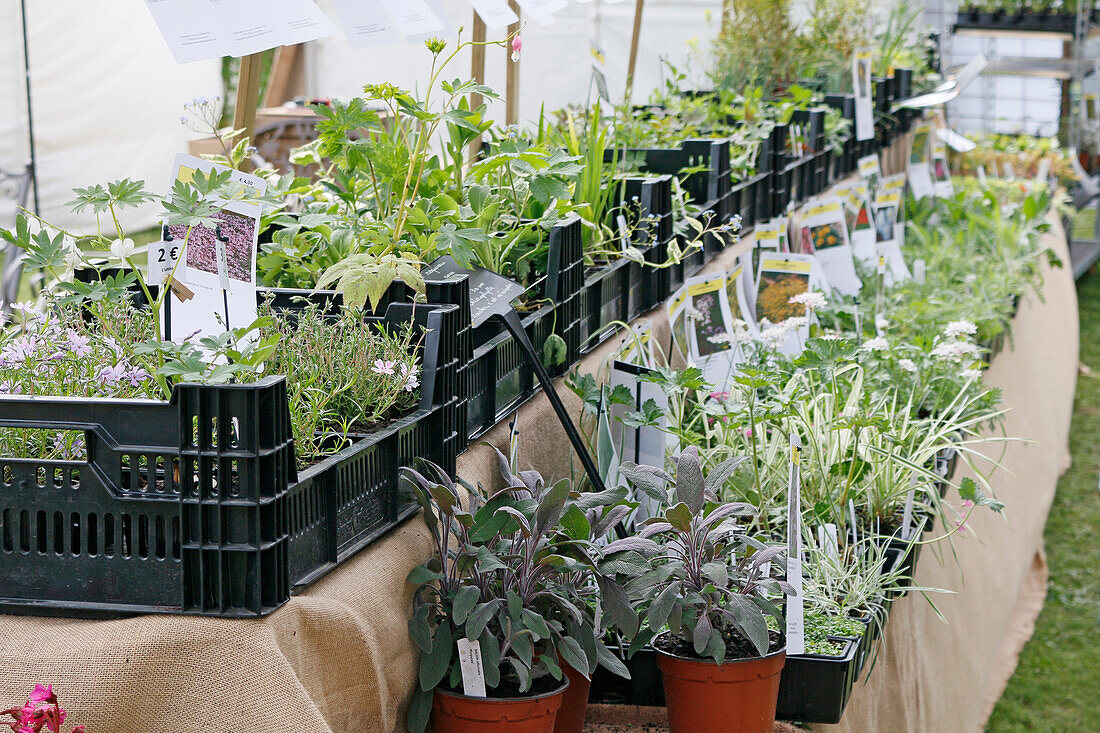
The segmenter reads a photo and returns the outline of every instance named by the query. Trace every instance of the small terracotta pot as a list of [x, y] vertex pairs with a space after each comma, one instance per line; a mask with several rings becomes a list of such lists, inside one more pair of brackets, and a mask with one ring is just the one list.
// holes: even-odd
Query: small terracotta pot
[[671, 733], [771, 733], [774, 725], [781, 673], [785, 663], [785, 648], [764, 657], [730, 661], [718, 665], [712, 660], [689, 659], [672, 655], [657, 649], [657, 661], [664, 684]]
[[584, 724], [591, 685], [591, 680], [567, 663], [562, 662], [561, 667], [567, 676], [569, 685], [566, 691], [554, 725], [554, 733], [583, 733]]
[[567, 680], [557, 690], [537, 696], [514, 698], [477, 698], [437, 689], [433, 698], [432, 725], [433, 733], [553, 733], [556, 716], [569, 685]]

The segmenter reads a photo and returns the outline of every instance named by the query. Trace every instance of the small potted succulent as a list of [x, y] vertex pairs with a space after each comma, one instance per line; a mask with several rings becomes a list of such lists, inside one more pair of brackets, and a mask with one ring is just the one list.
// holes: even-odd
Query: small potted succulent
[[781, 634], [767, 628], [766, 614], [782, 620], [775, 602], [794, 591], [788, 584], [770, 577], [771, 565], [781, 563], [783, 547], [769, 547], [739, 531], [737, 516], [752, 516], [757, 510], [748, 503], [719, 503], [717, 493], [743, 458], [732, 458], [714, 467], [705, 478], [697, 450], [692, 446], [679, 456], [675, 479], [661, 469], [624, 463], [622, 473], [637, 489], [660, 500], [665, 510], [648, 520], [629, 549], [649, 555], [653, 566], [651, 582], [643, 594], [645, 629], [639, 636], [652, 638], [665, 689], [672, 733], [699, 732], [770, 733], [774, 722], [780, 676], [785, 660], [785, 643]]
[[[511, 733], [552, 733], [569, 684], [567, 669], [587, 681], [598, 663], [612, 660], [596, 627], [604, 617], [630, 631], [639, 623], [623, 588], [598, 570], [602, 552], [593, 539], [608, 534], [631, 508], [621, 502], [626, 490], [578, 495], [567, 478], [548, 486], [536, 471], [513, 473], [506, 458], [498, 452], [504, 488], [490, 495], [480, 488], [453, 482], [441, 468], [425, 461], [422, 470], [405, 469], [405, 475], [422, 509], [436, 546], [435, 556], [411, 571], [407, 580], [417, 586], [409, 632], [420, 651], [419, 684], [409, 708], [409, 729], [417, 733], [426, 729], [430, 718], [434, 733], [507, 731]], [[595, 597], [601, 598], [603, 613], [597, 615]]]

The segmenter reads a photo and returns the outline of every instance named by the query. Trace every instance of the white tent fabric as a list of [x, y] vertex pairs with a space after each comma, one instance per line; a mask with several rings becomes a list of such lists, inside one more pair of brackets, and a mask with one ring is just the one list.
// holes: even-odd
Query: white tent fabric
[[[27, 0], [28, 29], [41, 214], [58, 225], [95, 231], [94, 217], [71, 217], [67, 206], [72, 188], [128, 177], [145, 180], [157, 192], [167, 188], [174, 154], [186, 150], [186, 140], [196, 136], [179, 123], [184, 103], [195, 97], [221, 95], [220, 61], [201, 62], [182, 66], [175, 63], [142, 0]], [[19, 169], [29, 161], [23, 70], [23, 48], [19, 0], [0, 0], [0, 117], [0, 168]], [[126, 214], [123, 226], [136, 230], [156, 225], [157, 209], [152, 206]]]
[[[221, 94], [220, 62], [175, 63], [142, 0], [27, 0], [30, 59], [42, 216], [62, 226], [95, 230], [95, 218], [68, 214], [72, 188], [127, 177], [144, 180], [156, 191], [168, 186], [172, 158], [196, 135], [179, 123], [184, 103], [195, 97]], [[613, 99], [622, 100], [635, 3], [600, 0], [579, 4], [574, 0], [547, 26], [525, 17], [520, 86], [520, 121], [536, 121], [544, 104], [547, 111], [571, 104], [584, 104], [592, 87], [589, 39], [596, 39], [607, 54], [606, 74]], [[308, 45], [307, 74], [309, 95], [345, 98], [359, 94], [364, 83], [389, 81], [405, 88], [424, 90], [431, 58], [421, 42], [353, 52], [341, 34]], [[635, 101], [644, 100], [660, 82], [662, 57], [683, 68], [687, 64], [690, 39], [705, 44], [717, 31], [720, 0], [647, 0], [635, 84]], [[29, 161], [25, 106], [19, 0], [0, 0], [0, 168], [19, 169]], [[464, 26], [467, 39], [473, 12], [469, 0], [433, 0], [455, 27]], [[505, 50], [493, 48], [488, 56], [487, 84], [504, 92]], [[127, 212], [123, 224], [131, 231], [156, 225], [156, 207]], [[470, 71], [469, 53], [463, 53], [446, 72], [445, 78], [468, 78]], [[331, 0], [318, 0], [322, 8], [336, 21]], [[503, 104], [491, 112], [503, 122]]]
[[[536, 122], [544, 105], [547, 112], [572, 104], [583, 105], [588, 97], [592, 77], [589, 41], [594, 38], [605, 52], [608, 84], [613, 101], [621, 101], [625, 83], [635, 6], [632, 0], [609, 3], [605, 0], [579, 4], [575, 0], [554, 15], [555, 24], [542, 25], [525, 14], [521, 57], [519, 122]], [[344, 99], [360, 94], [365, 83], [388, 82], [423, 93], [432, 58], [421, 42], [353, 51], [342, 34], [311, 43], [307, 59], [307, 82], [309, 95]], [[644, 101], [661, 81], [661, 58], [666, 58], [682, 69], [689, 59], [689, 41], [697, 38], [704, 50], [719, 28], [721, 0], [646, 0], [633, 96], [635, 101]], [[453, 27], [464, 26], [463, 39], [470, 39], [473, 13], [469, 0], [437, 0]], [[487, 50], [487, 84], [500, 94], [505, 90], [506, 51], [495, 47]], [[470, 78], [470, 58], [468, 50], [455, 59], [442, 78]], [[504, 122], [503, 104], [490, 111], [495, 119]], [[331, 0], [318, 0], [321, 6], [335, 18]], [[504, 29], [488, 32], [491, 39], [505, 37]], [[697, 61], [691, 70], [701, 72]]]

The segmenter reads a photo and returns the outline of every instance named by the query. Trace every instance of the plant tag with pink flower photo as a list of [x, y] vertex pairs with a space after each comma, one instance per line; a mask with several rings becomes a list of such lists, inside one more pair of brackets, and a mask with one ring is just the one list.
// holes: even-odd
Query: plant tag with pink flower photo
[[[165, 333], [173, 341], [219, 335], [229, 330], [248, 327], [257, 319], [256, 284], [256, 260], [261, 211], [259, 203], [235, 200], [217, 203], [223, 208], [212, 217], [218, 221], [214, 227], [173, 225], [165, 227], [165, 242], [178, 247], [179, 266], [169, 274], [173, 279], [173, 290], [180, 298], [167, 300], [164, 311]], [[227, 171], [225, 167], [192, 156], [180, 155], [175, 160], [172, 181], [190, 181], [196, 172]], [[232, 180], [257, 194], [266, 191], [266, 182], [261, 178], [234, 170]], [[150, 275], [162, 273], [173, 252], [169, 247], [164, 263], [150, 261]], [[194, 297], [187, 298], [180, 294], [185, 287]]]
[[457, 641], [457, 647], [460, 664], [464, 694], [471, 697], [479, 697], [483, 698], [487, 696], [483, 663], [480, 645], [480, 641], [464, 638]]

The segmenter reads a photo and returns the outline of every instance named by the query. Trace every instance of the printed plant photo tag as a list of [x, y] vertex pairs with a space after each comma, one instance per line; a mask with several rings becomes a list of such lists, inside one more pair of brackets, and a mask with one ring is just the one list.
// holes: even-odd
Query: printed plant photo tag
[[[163, 315], [165, 332], [171, 340], [179, 342], [189, 337], [198, 338], [217, 335], [232, 329], [247, 327], [257, 319], [256, 266], [261, 210], [260, 204], [229, 200], [214, 217], [219, 222], [213, 227], [188, 227], [181, 225], [163, 227], [166, 242], [178, 244], [181, 261], [173, 277], [176, 282], [192, 291], [195, 296], [185, 301], [168, 297]], [[226, 168], [193, 156], [179, 155], [175, 161], [172, 180], [189, 182], [198, 170], [206, 173], [213, 170], [224, 172]], [[235, 171], [232, 179], [260, 194], [267, 188], [262, 178]], [[150, 250], [157, 260], [150, 274], [165, 274], [156, 247]]]
[[856, 134], [856, 139], [861, 141], [874, 139], [874, 116], [871, 77], [872, 73], [872, 50], [868, 48], [860, 48], [853, 54], [852, 63], [852, 86], [855, 94]]
[[833, 199], [805, 209], [799, 230], [802, 254], [815, 254], [830, 288], [848, 295], [858, 295], [861, 288], [861, 283], [855, 270], [853, 249], [849, 240], [845, 212], [845, 205], [841, 199]]
[[879, 158], [877, 154], [873, 154], [860, 158], [857, 162], [857, 169], [862, 180], [866, 182], [867, 188], [872, 197], [877, 195], [879, 183], [882, 175]]
[[852, 187], [846, 202], [846, 213], [848, 217], [850, 237], [852, 242], [853, 256], [861, 262], [869, 265], [874, 263], [877, 253], [875, 246], [877, 237], [872, 209], [867, 186], [861, 183]]
[[762, 339], [784, 354], [793, 356], [801, 353], [809, 333], [810, 317], [806, 306], [798, 302], [796, 298], [824, 285], [813, 255], [790, 253], [768, 253], [761, 257], [760, 268], [757, 283], [756, 312]]

